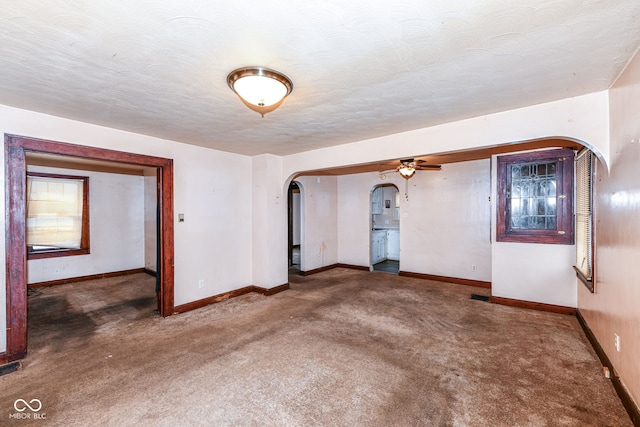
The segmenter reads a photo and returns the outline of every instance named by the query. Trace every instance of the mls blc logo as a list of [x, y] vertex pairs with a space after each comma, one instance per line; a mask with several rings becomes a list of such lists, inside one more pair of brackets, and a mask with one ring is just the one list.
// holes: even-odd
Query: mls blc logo
[[[42, 402], [38, 399], [32, 399], [28, 402], [24, 399], [16, 399], [13, 406], [17, 412], [8, 415], [10, 419], [46, 419], [46, 413], [40, 413], [42, 407]], [[27, 412], [28, 409], [31, 412]]]

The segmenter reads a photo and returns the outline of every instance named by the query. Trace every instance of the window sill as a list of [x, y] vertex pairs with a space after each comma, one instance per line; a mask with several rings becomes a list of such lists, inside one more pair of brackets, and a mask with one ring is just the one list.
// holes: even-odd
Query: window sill
[[71, 256], [81, 255], [85, 255], [90, 253], [89, 248], [82, 248], [80, 249], [58, 249], [41, 251], [33, 252], [27, 252], [27, 259], [30, 260], [51, 258]]
[[574, 266], [573, 267], [574, 271], [575, 269], [576, 275], [580, 280], [587, 288], [591, 293], [594, 293], [594, 286], [593, 279], [586, 278], [580, 270]]

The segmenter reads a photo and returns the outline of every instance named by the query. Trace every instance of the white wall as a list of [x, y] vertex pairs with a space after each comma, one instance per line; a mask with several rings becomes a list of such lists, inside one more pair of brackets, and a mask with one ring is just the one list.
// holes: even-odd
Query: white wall
[[408, 202], [401, 187], [401, 270], [420, 273], [483, 281], [492, 281], [492, 272], [490, 231], [490, 163], [487, 159], [443, 165], [441, 171], [418, 171], [409, 181]]
[[28, 260], [28, 284], [138, 268], [142, 268], [144, 264], [144, 178], [140, 176], [33, 166], [28, 166], [28, 171], [89, 177], [90, 254], [84, 255]]
[[[609, 358], [619, 376], [636, 403], [640, 405], [640, 283], [637, 268], [640, 257], [640, 62], [640, 53], [636, 55], [610, 91], [611, 147], [611, 168], [610, 173], [602, 165], [598, 165], [595, 187], [596, 246], [595, 267], [595, 294], [591, 294], [582, 284], [578, 283], [578, 308]], [[621, 352], [616, 351], [614, 344], [614, 334], [619, 334], [621, 342]]]
[[[404, 271], [484, 281], [491, 281], [490, 208], [489, 198], [490, 192], [489, 160], [481, 160], [456, 164], [444, 165], [442, 171], [419, 171], [407, 182], [398, 174], [387, 174], [386, 180], [381, 180], [378, 173], [355, 174], [338, 177], [338, 234], [340, 263], [364, 266], [370, 266], [371, 221], [370, 216], [370, 195], [373, 188], [382, 183], [394, 183], [400, 191], [400, 270]], [[404, 195], [408, 184], [408, 200]], [[477, 266], [475, 272], [471, 265]]]
[[[575, 263], [575, 245], [547, 244], [535, 244], [504, 242], [496, 242], [496, 221], [493, 219], [491, 230], [493, 243], [491, 256], [492, 266], [492, 296], [571, 307], [577, 307], [577, 294], [575, 272], [572, 267]], [[497, 201], [497, 156], [493, 156], [491, 200]], [[496, 204], [492, 203], [491, 218], [496, 218]]]
[[301, 187], [301, 193], [303, 198], [302, 207], [302, 235], [300, 271], [308, 271], [338, 263], [337, 207], [337, 178], [333, 176], [311, 177], [296, 177], [296, 181]]
[[[251, 252], [252, 236], [251, 224], [252, 192], [251, 170], [252, 158], [112, 129], [4, 106], [0, 106], [0, 133], [13, 134], [130, 152], [174, 159], [174, 213], [185, 212], [185, 223], [175, 223], [175, 304], [177, 305], [247, 286], [252, 284]], [[6, 350], [6, 313], [5, 276], [1, 274], [0, 297], [0, 353]], [[286, 283], [286, 207], [282, 212], [284, 231], [283, 265], [281, 269]], [[3, 233], [0, 245], [0, 262], [5, 270], [5, 242]], [[0, 206], [6, 208], [3, 185]], [[202, 289], [198, 288], [198, 279], [204, 279], [205, 285]], [[274, 179], [280, 184], [280, 174]], [[4, 164], [4, 149], [1, 155]], [[4, 215], [1, 221], [4, 229]]]
[[144, 178], [144, 267], [148, 270], [157, 272], [157, 184], [157, 175], [145, 175]]

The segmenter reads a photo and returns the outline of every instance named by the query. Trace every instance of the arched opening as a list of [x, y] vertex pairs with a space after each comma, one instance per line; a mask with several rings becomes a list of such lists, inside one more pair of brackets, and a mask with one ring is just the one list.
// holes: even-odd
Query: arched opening
[[301, 256], [302, 228], [302, 200], [301, 185], [297, 182], [293, 181], [289, 184], [288, 191], [288, 263], [289, 271], [297, 272], [301, 271]]
[[370, 215], [371, 227], [370, 252], [371, 256], [370, 261], [370, 269], [376, 271], [380, 271], [397, 274], [399, 270], [400, 258], [400, 195], [398, 187], [393, 184], [381, 184], [373, 187], [371, 191], [370, 202], [371, 210]]

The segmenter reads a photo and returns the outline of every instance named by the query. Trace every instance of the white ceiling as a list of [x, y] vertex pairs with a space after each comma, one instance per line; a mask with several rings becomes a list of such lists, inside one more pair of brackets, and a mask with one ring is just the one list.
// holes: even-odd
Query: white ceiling
[[[640, 45], [640, 1], [516, 0], [326, 0], [322, 1], [262, 0], [217, 1], [207, 0], [20, 0], [0, 0], [0, 103], [125, 130], [248, 155], [267, 153], [282, 155], [336, 145], [607, 89], [614, 81]], [[236, 67], [260, 64], [283, 72], [294, 81], [294, 90], [281, 107], [263, 118], [243, 105], [226, 84], [226, 75]]]

